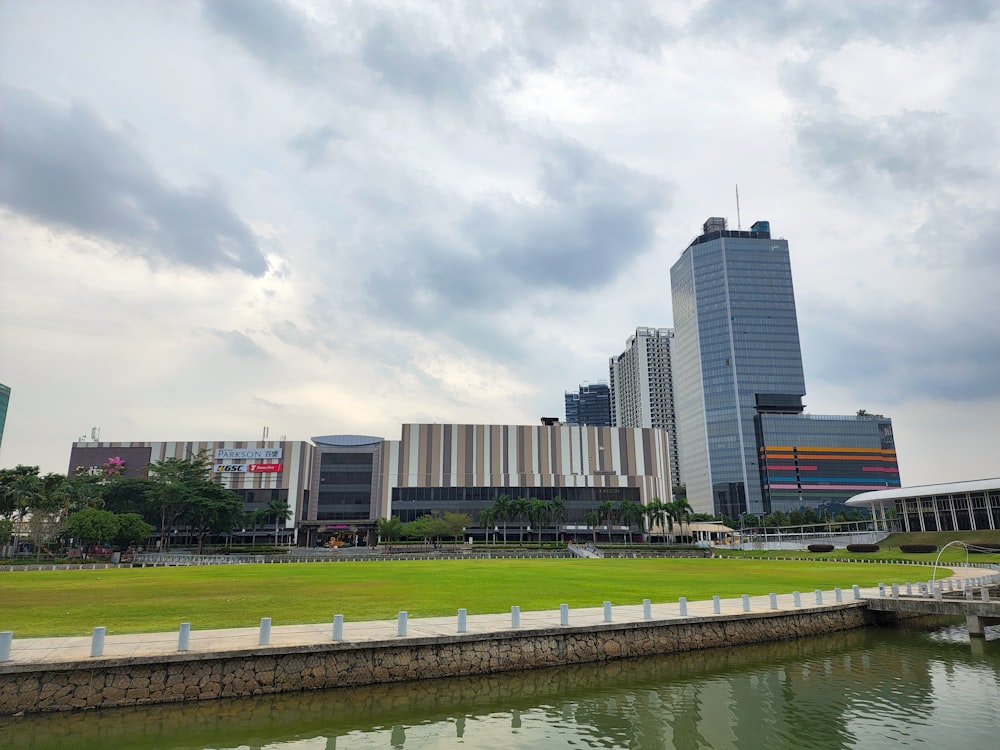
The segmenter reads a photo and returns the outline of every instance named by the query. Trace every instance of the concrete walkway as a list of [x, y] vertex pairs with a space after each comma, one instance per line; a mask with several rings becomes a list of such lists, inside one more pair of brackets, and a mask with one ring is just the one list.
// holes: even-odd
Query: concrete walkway
[[[156, 656], [178, 653], [178, 631], [161, 633], [105, 635], [102, 656], [91, 657], [92, 637], [19, 638], [13, 633], [9, 660], [0, 662], [0, 672], [23, 667]], [[682, 615], [680, 602], [650, 604], [648, 618], [643, 604], [618, 605], [611, 608], [611, 621], [616, 624], [698, 618], [729, 617], [748, 613], [781, 612], [839, 606], [883, 595], [877, 586], [859, 589], [858, 598], [850, 587], [841, 591], [842, 602], [837, 601], [836, 590], [822, 591], [818, 602], [816, 591], [800, 592], [798, 607], [793, 593], [777, 595], [774, 608], [769, 595], [748, 597], [748, 604], [741, 598], [720, 599], [717, 607], [713, 600], [686, 602], [686, 615]], [[213, 630], [191, 629], [187, 653], [193, 656], [245, 651], [258, 653], [271, 649], [303, 648], [333, 642], [333, 621], [320, 624], [272, 626], [267, 645], [260, 645], [261, 629], [257, 627]], [[342, 641], [347, 644], [406, 639], [430, 639], [459, 634], [457, 616], [407, 619], [405, 636], [399, 636], [399, 620], [343, 622]], [[469, 614], [464, 635], [483, 635], [513, 631], [510, 612], [498, 614]], [[999, 581], [1000, 575], [994, 568], [951, 568], [955, 576], [938, 580], [948, 593], [970, 587], [975, 579]], [[518, 632], [527, 632], [563, 626], [561, 610], [521, 611]], [[571, 627], [599, 626], [607, 623], [605, 608], [569, 608], [566, 623]], [[888, 584], [884, 596], [890, 595]]]

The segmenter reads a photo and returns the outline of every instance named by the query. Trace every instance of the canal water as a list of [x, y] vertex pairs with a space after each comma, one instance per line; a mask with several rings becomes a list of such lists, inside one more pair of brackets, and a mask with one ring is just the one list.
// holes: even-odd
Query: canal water
[[994, 748], [1000, 746], [994, 724], [1000, 714], [1000, 630], [988, 627], [987, 638], [970, 641], [963, 623], [941, 619], [912, 621], [902, 629], [870, 629], [786, 642], [509, 674], [188, 704], [0, 719], [0, 746], [14, 750], [91, 748], [99, 750], [146, 748], [185, 750], [266, 748], [270, 750], [326, 750], [356, 748], [481, 748], [492, 750], [529, 748], [762, 749]]

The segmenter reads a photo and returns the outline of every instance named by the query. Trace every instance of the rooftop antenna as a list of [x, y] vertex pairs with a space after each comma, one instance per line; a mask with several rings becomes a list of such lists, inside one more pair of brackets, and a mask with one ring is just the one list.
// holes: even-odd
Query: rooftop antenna
[[269, 428], [268, 426], [264, 426], [262, 432], [262, 440], [266, 440], [268, 437], [269, 432]]
[[738, 230], [741, 230], [741, 223], [740, 214], [739, 199], [738, 184], [736, 184], [736, 205], [738, 226]]
[[95, 442], [99, 442], [100, 438], [100, 427], [93, 427], [91, 430], [91, 441]]

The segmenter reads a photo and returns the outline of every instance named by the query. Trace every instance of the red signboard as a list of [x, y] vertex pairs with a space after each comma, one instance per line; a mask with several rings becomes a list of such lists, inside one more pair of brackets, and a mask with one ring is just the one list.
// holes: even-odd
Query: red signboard
[[248, 465], [248, 471], [254, 473], [274, 473], [281, 472], [284, 464], [278, 463], [252, 463]]

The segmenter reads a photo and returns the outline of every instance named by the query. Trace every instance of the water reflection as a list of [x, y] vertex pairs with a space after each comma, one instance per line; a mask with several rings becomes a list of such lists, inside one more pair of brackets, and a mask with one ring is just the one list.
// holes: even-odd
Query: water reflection
[[986, 641], [970, 642], [963, 626], [923, 621], [916, 629], [857, 631], [795, 641], [510, 674], [232, 700], [75, 714], [26, 717], [0, 722], [4, 747], [32, 749], [82, 747], [103, 749], [149, 747], [181, 749], [266, 748], [270, 750], [331, 750], [335, 748], [552, 748], [801, 748], [832, 749], [952, 745], [959, 735], [963, 746], [996, 746], [990, 719], [1000, 703], [1000, 633], [991, 628]]

